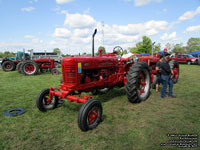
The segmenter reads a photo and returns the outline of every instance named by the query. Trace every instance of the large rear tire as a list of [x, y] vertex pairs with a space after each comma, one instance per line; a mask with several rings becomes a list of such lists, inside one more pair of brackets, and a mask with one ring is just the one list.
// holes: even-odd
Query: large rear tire
[[45, 89], [41, 91], [38, 95], [36, 99], [36, 105], [39, 110], [43, 112], [47, 111], [48, 110], [56, 108], [58, 104], [58, 97], [53, 95], [52, 94], [51, 101], [48, 101], [49, 95], [49, 91], [51, 90], [47, 89]]
[[38, 66], [37, 63], [36, 63], [33, 61], [24, 61], [26, 62], [22, 63], [21, 68], [21, 72], [25, 75], [33, 75], [37, 74], [38, 70]]
[[140, 61], [132, 65], [129, 71], [127, 76], [126, 91], [128, 99], [131, 103], [140, 103], [138, 102], [144, 101], [148, 98], [150, 93], [150, 89], [151, 79], [150, 70], [148, 66], [145, 62]]
[[16, 67], [16, 69], [20, 74], [21, 72], [21, 66], [23, 63], [24, 62], [19, 62]]
[[13, 71], [16, 69], [16, 66], [14, 62], [10, 61], [4, 61], [2, 65], [2, 69], [6, 72]]
[[78, 124], [79, 128], [83, 131], [85, 131], [93, 129], [98, 126], [98, 125], [101, 121], [102, 115], [102, 106], [100, 102], [96, 100], [89, 100], [85, 103], [84, 103], [80, 109], [78, 117]]
[[180, 74], [179, 69], [179, 63], [175, 60], [171, 60], [169, 63], [170, 66], [174, 73], [173, 78], [172, 80], [175, 85], [178, 81], [179, 75]]

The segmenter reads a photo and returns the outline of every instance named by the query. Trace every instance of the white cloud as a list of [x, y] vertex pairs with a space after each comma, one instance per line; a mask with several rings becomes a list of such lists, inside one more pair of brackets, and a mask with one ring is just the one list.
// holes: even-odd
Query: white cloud
[[21, 11], [25, 11], [29, 12], [35, 10], [35, 8], [33, 7], [24, 7], [26, 8], [21, 8]]
[[36, 37], [32, 35], [25, 35], [24, 38], [28, 39], [32, 39]]
[[71, 33], [71, 31], [65, 28], [56, 28], [54, 34], [52, 34], [56, 37], [61, 38], [65, 38], [70, 37]]
[[161, 2], [163, 0], [134, 0], [135, 7], [136, 6], [143, 6], [148, 4], [152, 2]]
[[194, 11], [189, 11], [185, 12], [182, 16], [179, 17], [178, 21], [180, 22], [192, 19], [193, 17], [200, 14], [200, 6]]
[[164, 21], [156, 21], [152, 20], [144, 23], [134, 24], [128, 24], [127, 26], [123, 26], [113, 25], [113, 28], [118, 32], [125, 35], [132, 35], [143, 34], [143, 35], [145, 34], [149, 36], [151, 36], [157, 34], [161, 31], [167, 29], [168, 22]]
[[56, 3], [59, 4], [63, 4], [72, 2], [74, 0], [56, 0]]
[[93, 17], [92, 17], [88, 15], [76, 14], [71, 14], [67, 13], [66, 18], [64, 23], [65, 25], [69, 25], [69, 27], [73, 28], [77, 28], [81, 29], [86, 28], [90, 28], [94, 26], [96, 22]]
[[43, 40], [41, 40], [36, 37], [32, 35], [25, 35], [24, 38], [27, 39], [31, 39], [33, 43], [43, 43]]
[[200, 25], [196, 25], [198, 26], [190, 26], [183, 32], [186, 33], [191, 33], [200, 32]]
[[161, 21], [151, 20], [143, 23], [133, 24], [129, 24], [124, 26], [116, 25], [112, 25], [104, 24], [104, 43], [102, 43], [102, 23], [99, 21], [95, 20], [92, 16], [83, 14], [69, 14], [69, 13], [65, 11], [64, 14], [66, 14], [65, 25], [68, 27], [64, 28], [56, 28], [54, 34], [55, 39], [52, 40], [49, 44], [49, 46], [56, 47], [58, 47], [64, 50], [66, 49], [69, 51], [63, 53], [68, 53], [75, 54], [84, 52], [91, 53], [92, 33], [93, 35], [94, 28], [97, 28], [98, 30], [97, 34], [95, 38], [95, 44], [96, 48], [102, 44], [108, 49], [107, 52], [112, 52], [112, 48], [117, 45], [119, 45], [123, 47], [123, 48], [127, 48], [133, 46], [135, 46], [135, 43], [141, 40], [143, 35], [152, 36], [158, 34], [164, 30], [167, 30], [168, 26], [168, 22], [166, 21]]
[[166, 33], [165, 33], [159, 38], [164, 41], [171, 40], [177, 40], [176, 33], [177, 32], [174, 32], [170, 34]]
[[75, 29], [74, 32], [74, 36], [79, 37], [88, 37], [91, 32], [91, 30], [87, 29]]

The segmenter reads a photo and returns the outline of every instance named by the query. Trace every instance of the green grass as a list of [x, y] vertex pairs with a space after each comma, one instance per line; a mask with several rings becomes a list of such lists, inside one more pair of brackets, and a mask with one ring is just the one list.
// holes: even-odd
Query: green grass
[[[71, 103], [67, 102], [55, 109], [44, 113], [40, 112], [36, 107], [35, 100], [38, 93], [44, 88], [59, 87], [61, 75], [54, 76], [49, 73], [40, 74], [33, 76], [25, 76], [16, 72], [4, 72], [0, 69], [0, 149], [16, 150], [20, 149], [31, 150], [45, 150], [54, 149], [79, 150], [87, 149], [92, 150], [99, 149], [112, 150], [145, 149], [149, 150], [172, 149], [179, 149], [175, 147], [162, 147], [159, 145], [171, 139], [166, 136], [167, 133], [198, 133], [200, 136], [200, 66], [192, 65], [180, 65], [180, 72], [181, 70], [179, 81], [174, 87], [174, 94], [178, 97], [175, 99], [166, 98], [165, 100], [160, 99], [160, 94], [156, 93], [155, 90], [151, 89], [151, 95], [146, 101], [138, 104], [132, 104], [128, 102], [124, 88], [120, 89], [116, 88], [103, 95], [93, 97], [102, 102], [103, 108], [103, 122], [94, 130], [87, 132], [83, 132], [78, 128], [77, 121], [78, 114], [81, 104]], [[26, 113], [22, 115], [14, 117], [9, 117], [3, 116], [3, 112], [10, 108], [22, 107], [26, 109]]]

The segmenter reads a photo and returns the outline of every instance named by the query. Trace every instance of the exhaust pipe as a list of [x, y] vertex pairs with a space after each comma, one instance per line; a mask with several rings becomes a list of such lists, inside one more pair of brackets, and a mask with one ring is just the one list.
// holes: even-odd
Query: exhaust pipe
[[94, 38], [97, 32], [97, 29], [95, 29], [95, 30], [92, 37], [92, 57], [94, 57]]

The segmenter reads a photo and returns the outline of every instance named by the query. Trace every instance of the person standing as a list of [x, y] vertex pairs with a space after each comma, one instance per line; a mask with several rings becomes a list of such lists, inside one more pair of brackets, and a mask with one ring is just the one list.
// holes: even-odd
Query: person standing
[[162, 86], [161, 98], [165, 98], [166, 96], [166, 92], [168, 84], [169, 84], [169, 97], [172, 98], [176, 98], [173, 94], [173, 82], [171, 78], [171, 76], [173, 73], [173, 71], [172, 71], [168, 62], [169, 58], [169, 54], [167, 52], [166, 54], [165, 52], [164, 57], [161, 63], [161, 76], [163, 87]]
[[159, 86], [162, 82], [161, 75], [161, 64], [163, 57], [163, 55], [160, 55], [160, 59], [156, 64], [156, 68], [157, 74], [156, 75], [157, 79], [156, 86], [156, 92], [160, 91], [159, 90]]

